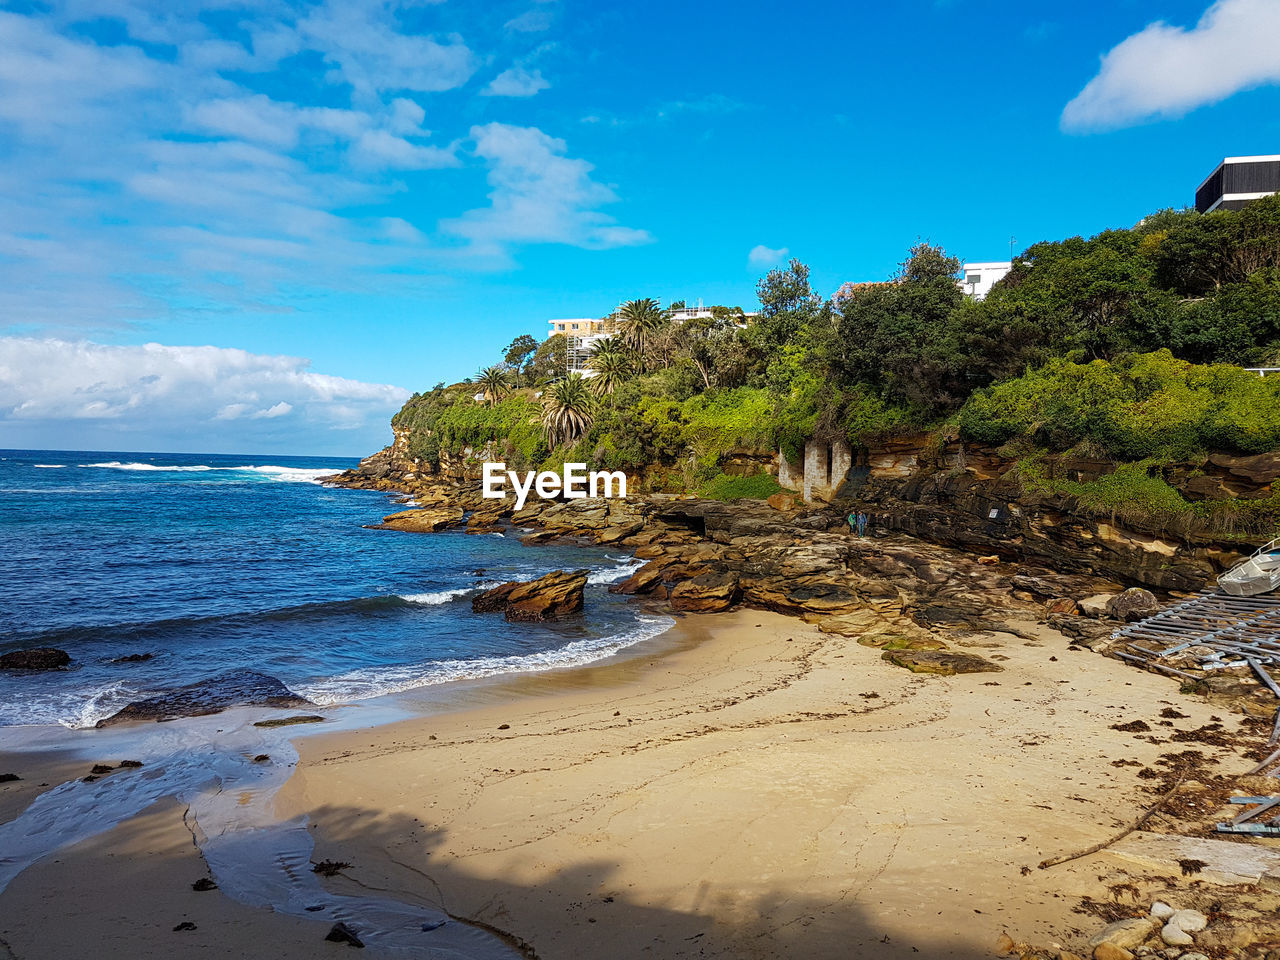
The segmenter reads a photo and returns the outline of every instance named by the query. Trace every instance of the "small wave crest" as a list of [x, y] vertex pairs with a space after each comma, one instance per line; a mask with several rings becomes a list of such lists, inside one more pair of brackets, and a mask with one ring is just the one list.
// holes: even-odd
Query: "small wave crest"
[[429, 661], [378, 668], [364, 668], [317, 682], [295, 686], [296, 692], [319, 705], [339, 704], [461, 680], [477, 680], [506, 674], [533, 673], [581, 666], [610, 657], [633, 645], [660, 635], [675, 623], [670, 617], [645, 616], [631, 629], [618, 634], [575, 641], [559, 648], [531, 654], [480, 658], [469, 660]]
[[177, 465], [171, 466], [133, 462], [110, 461], [96, 463], [78, 464], [83, 468], [92, 468], [113, 469], [127, 471], [184, 472], [204, 472], [214, 470], [214, 467], [207, 465]]
[[472, 592], [479, 587], [467, 587], [439, 591], [400, 595], [400, 599], [410, 603], [422, 605], [436, 605], [443, 604]]
[[204, 464], [182, 465], [166, 465], [136, 462], [107, 461], [94, 463], [78, 464], [83, 468], [95, 468], [139, 472], [189, 473], [198, 472], [233, 472], [254, 474], [263, 478], [281, 482], [297, 482], [318, 483], [324, 478], [336, 475], [339, 471], [333, 468], [292, 467], [277, 465], [246, 465], [222, 467]]
[[610, 584], [627, 578], [640, 569], [647, 561], [630, 558], [625, 558], [620, 561], [614, 567], [596, 571], [589, 575], [587, 583], [596, 584]]
[[64, 464], [33, 464], [32, 467], [40, 469], [62, 469], [67, 466]]

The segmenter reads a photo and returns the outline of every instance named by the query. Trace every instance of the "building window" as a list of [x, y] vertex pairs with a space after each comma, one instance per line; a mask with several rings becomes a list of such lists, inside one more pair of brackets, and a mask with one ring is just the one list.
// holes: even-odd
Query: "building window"
[[971, 273], [966, 275], [965, 282], [972, 284], [977, 284], [981, 282], [981, 275], [978, 273]]

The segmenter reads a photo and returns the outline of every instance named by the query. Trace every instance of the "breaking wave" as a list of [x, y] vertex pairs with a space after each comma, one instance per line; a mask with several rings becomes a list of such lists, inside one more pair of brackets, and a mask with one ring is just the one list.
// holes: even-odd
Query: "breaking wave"
[[378, 668], [365, 668], [316, 682], [294, 686], [298, 693], [319, 705], [341, 704], [455, 681], [483, 679], [506, 674], [533, 673], [581, 666], [610, 657], [633, 645], [660, 635], [675, 624], [670, 617], [644, 616], [633, 629], [618, 634], [576, 641], [559, 648], [525, 655], [486, 657], [468, 660], [436, 660]]

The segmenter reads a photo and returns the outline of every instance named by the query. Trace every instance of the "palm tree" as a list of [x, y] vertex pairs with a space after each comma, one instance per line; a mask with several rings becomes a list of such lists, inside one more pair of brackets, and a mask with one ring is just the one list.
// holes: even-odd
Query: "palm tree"
[[633, 350], [639, 359], [639, 365], [642, 372], [646, 369], [646, 349], [649, 339], [667, 323], [668, 315], [659, 305], [657, 301], [651, 298], [627, 301], [620, 307], [617, 315], [624, 342]]
[[480, 370], [473, 380], [475, 384], [481, 387], [484, 398], [490, 407], [495, 406], [499, 400], [509, 392], [511, 388], [510, 379], [507, 371], [501, 367], [495, 365]]
[[588, 360], [589, 367], [596, 375], [589, 380], [589, 388], [598, 396], [612, 394], [618, 386], [631, 371], [630, 359], [624, 346], [613, 337], [598, 341]]
[[576, 373], [555, 383], [546, 389], [542, 399], [543, 409], [541, 419], [548, 446], [553, 449], [561, 444], [571, 445], [588, 432], [593, 422], [592, 413], [593, 399], [583, 378]]

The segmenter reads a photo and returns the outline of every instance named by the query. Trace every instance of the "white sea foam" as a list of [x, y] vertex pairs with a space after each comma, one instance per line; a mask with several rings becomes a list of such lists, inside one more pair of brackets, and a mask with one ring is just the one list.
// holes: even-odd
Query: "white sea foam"
[[216, 469], [207, 465], [191, 465], [167, 466], [148, 463], [109, 461], [95, 463], [79, 464], [80, 467], [93, 468], [114, 469], [128, 471], [186, 472], [204, 472]]
[[321, 469], [266, 465], [262, 466], [248, 466], [229, 468], [218, 468], [232, 470], [252, 472], [268, 477], [273, 480], [284, 482], [304, 482], [317, 483], [324, 478], [334, 476], [341, 471], [330, 468]]
[[446, 603], [458, 597], [463, 596], [473, 591], [475, 587], [458, 588], [439, 591], [400, 595], [401, 599], [411, 603], [425, 605], [438, 605]]
[[227, 467], [218, 467], [200, 464], [194, 465], [159, 465], [151, 463], [109, 461], [107, 462], [80, 464], [83, 468], [97, 468], [141, 472], [170, 472], [175, 473], [198, 472], [244, 472], [256, 474], [272, 480], [284, 482], [302, 482], [317, 483], [323, 478], [336, 475], [339, 471], [332, 468], [310, 468], [273, 465], [247, 465]]
[[646, 561], [629, 558], [625, 558], [614, 567], [596, 571], [589, 575], [587, 583], [598, 584], [608, 584], [620, 581], [630, 576], [642, 567]]
[[48, 469], [60, 469], [65, 468], [66, 464], [33, 464], [33, 468]]
[[482, 679], [505, 674], [532, 673], [582, 666], [614, 655], [635, 644], [659, 635], [671, 627], [675, 621], [667, 617], [645, 616], [632, 629], [616, 635], [574, 641], [561, 648], [520, 656], [487, 657], [470, 660], [430, 661], [380, 668], [365, 668], [295, 688], [298, 693], [320, 705], [345, 703], [454, 681]]

